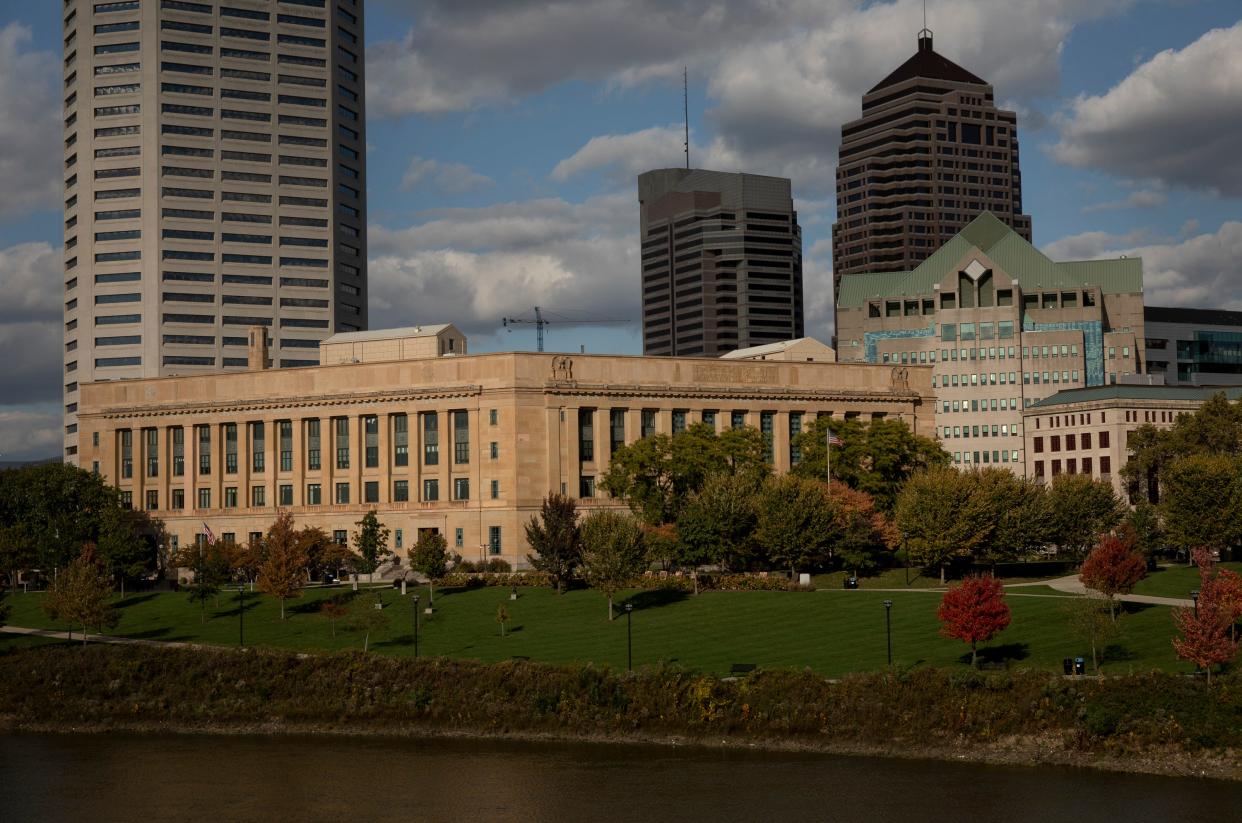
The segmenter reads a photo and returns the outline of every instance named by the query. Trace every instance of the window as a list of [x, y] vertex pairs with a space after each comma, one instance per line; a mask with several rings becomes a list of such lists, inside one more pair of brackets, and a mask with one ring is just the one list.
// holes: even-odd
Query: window
[[425, 479], [423, 482], [423, 498], [424, 502], [435, 502], [439, 500], [439, 482], [435, 479]]
[[803, 413], [799, 412], [790, 412], [789, 417], [788, 431], [789, 437], [789, 454], [790, 466], [795, 465], [801, 462], [801, 448], [794, 444], [798, 436], [802, 431], [803, 417]]
[[170, 431], [172, 443], [172, 474], [179, 477], [184, 475], [184, 427], [173, 427]]
[[454, 485], [453, 500], [470, 500], [470, 491], [469, 478], [454, 478], [453, 485]]
[[334, 444], [336, 456], [336, 469], [349, 469], [350, 461], [349, 436], [349, 418], [339, 417], [333, 419], [334, 427]]
[[460, 548], [464, 547], [464, 529], [459, 527], [454, 530], [455, 532], [454, 543], [456, 548]]
[[224, 425], [225, 457], [225, 473], [230, 474], [235, 474], [238, 470], [238, 449], [237, 428], [236, 424], [229, 423]]
[[319, 419], [311, 419], [306, 421], [307, 447], [307, 466], [309, 470], [319, 470], [321, 466], [321, 446], [320, 423]]
[[347, 482], [337, 482], [335, 486], [334, 502], [339, 505], [348, 504], [350, 501], [350, 484]]
[[278, 498], [277, 505], [282, 506], [293, 506], [293, 486], [288, 484], [283, 484], [278, 487]]
[[774, 428], [775, 412], [761, 412], [760, 417], [760, 431], [763, 439], [764, 449], [764, 457], [767, 462], [771, 463], [774, 458]]
[[687, 414], [686, 410], [674, 410], [672, 413], [672, 433], [675, 434], [685, 431], [687, 423]]
[[364, 435], [365, 441], [364, 464], [366, 468], [377, 468], [379, 464], [379, 424], [378, 417], [374, 415], [363, 417]]
[[490, 554], [496, 556], [501, 554], [501, 526], [489, 526], [488, 535], [488, 545]]
[[625, 409], [610, 409], [610, 456], [615, 454], [619, 448], [625, 444]]
[[211, 473], [211, 430], [209, 426], [205, 425], [195, 426], [197, 434], [199, 465], [199, 475], [207, 475]]
[[494, 460], [498, 459], [498, 454], [499, 450], [498, 443], [499, 442], [493, 441], [489, 444], [489, 449], [490, 459]]
[[363, 502], [368, 503], [379, 503], [379, 485], [378, 481], [366, 481], [364, 484], [364, 498]]
[[579, 456], [580, 462], [594, 462], [594, 419], [595, 413], [594, 409], [583, 408], [578, 410], [578, 428]]
[[408, 502], [409, 498], [409, 480], [398, 480], [394, 481], [393, 498], [393, 502]]
[[494, 479], [490, 481], [490, 499], [497, 500], [500, 496], [500, 481]]
[[454, 464], [466, 464], [470, 463], [469, 454], [470, 444], [468, 422], [468, 412], [464, 410], [452, 411], [454, 446]]
[[438, 413], [434, 412], [421, 412], [423, 436], [423, 464], [430, 466], [439, 464]]
[[211, 509], [211, 488], [198, 488], [198, 503], [197, 508], [202, 509]]
[[170, 508], [174, 510], [183, 510], [185, 507], [185, 494], [184, 489], [173, 489], [171, 492]]
[[159, 454], [158, 447], [158, 430], [153, 428], [143, 429], [144, 437], [144, 446], [146, 466], [146, 477], [158, 477]]
[[307, 484], [306, 501], [306, 505], [320, 505], [322, 502], [322, 496], [321, 485], [317, 483]]
[[581, 476], [579, 487], [579, 498], [586, 499], [590, 499], [595, 497], [595, 477], [591, 476]]
[[[1110, 432], [1106, 431], [1100, 431], [1098, 440], [1100, 448], [1109, 448], [1110, 444]], [[1103, 465], [1104, 465], [1102, 457], [1101, 466], [1101, 471], [1104, 472]]]
[[641, 437], [644, 438], [654, 436], [656, 432], [656, 418], [657, 412], [653, 409], [643, 409], [641, 413]]
[[266, 486], [253, 486], [251, 492], [251, 506], [258, 508], [266, 506]]
[[121, 430], [120, 435], [121, 469], [121, 478], [132, 478], [133, 474], [133, 445], [132, 430]]
[[394, 466], [403, 467], [408, 465], [408, 444], [409, 440], [408, 429], [408, 416], [404, 414], [394, 414], [393, 419], [394, 447]]
[[1101, 475], [1111, 475], [1111, 456], [1101, 456], [1099, 459], [1099, 466]]
[[265, 426], [264, 422], [254, 422], [250, 424], [252, 464], [252, 470], [255, 472], [263, 472], [265, 469], [265, 453], [266, 449]]

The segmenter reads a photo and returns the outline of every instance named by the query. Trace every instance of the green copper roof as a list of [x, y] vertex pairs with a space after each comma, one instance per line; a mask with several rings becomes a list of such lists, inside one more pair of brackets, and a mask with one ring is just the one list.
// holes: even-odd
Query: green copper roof
[[991, 213], [983, 213], [937, 250], [913, 271], [843, 275], [839, 288], [838, 307], [845, 309], [860, 307], [870, 299], [905, 296], [930, 296], [935, 288], [972, 249], [978, 249], [1019, 282], [1025, 291], [1055, 288], [1067, 288], [1087, 284], [1099, 286], [1104, 294], [1142, 292], [1142, 263], [1140, 258], [1129, 258], [1059, 263], [1051, 260]]
[[1217, 393], [1224, 393], [1231, 402], [1242, 398], [1242, 386], [1226, 387], [1206, 387], [1115, 384], [1111, 385], [1062, 391], [1033, 404], [1030, 408], [1035, 409], [1071, 404], [1108, 400], [1207, 401]]

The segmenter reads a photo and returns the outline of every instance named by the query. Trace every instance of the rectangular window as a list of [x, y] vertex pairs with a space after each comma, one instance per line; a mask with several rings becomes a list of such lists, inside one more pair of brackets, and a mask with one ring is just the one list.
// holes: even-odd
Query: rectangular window
[[595, 477], [591, 476], [580, 476], [579, 498], [586, 499], [591, 499], [595, 497]]
[[745, 420], [746, 416], [746, 411], [733, 411], [731, 414], [731, 429], [740, 429], [746, 426]]
[[769, 463], [773, 462], [774, 456], [774, 428], [775, 412], [761, 412], [760, 417], [760, 431], [763, 439], [764, 447], [764, 458]]
[[252, 486], [251, 505], [253, 507], [260, 508], [266, 506], [266, 486]]
[[223, 504], [225, 508], [236, 508], [238, 504], [237, 487], [226, 487], [224, 490], [224, 502]]
[[306, 505], [320, 505], [322, 502], [322, 493], [321, 484], [315, 483], [307, 484], [306, 493]]
[[578, 428], [579, 456], [580, 462], [592, 462], [594, 458], [594, 423], [595, 409], [584, 408], [578, 410]]
[[687, 414], [686, 410], [674, 410], [672, 413], [672, 433], [676, 434], [686, 430]]
[[350, 501], [350, 484], [347, 482], [337, 482], [335, 486], [334, 502], [339, 505], [348, 504]]
[[350, 467], [349, 422], [348, 418], [340, 417], [333, 419], [334, 427], [334, 445], [336, 457], [336, 469], [346, 469]]
[[278, 487], [278, 506], [293, 506], [293, 486], [288, 484], [283, 484]]
[[172, 443], [172, 470], [173, 476], [184, 476], [184, 455], [185, 451], [184, 432], [184, 427], [174, 427], [170, 430]]
[[703, 410], [701, 417], [703, 423], [709, 426], [714, 430], [716, 429], [716, 416], [717, 414], [715, 410]]
[[202, 509], [211, 509], [211, 488], [198, 488], [198, 504], [197, 508]]
[[470, 491], [469, 478], [454, 478], [454, 484], [453, 499], [461, 501], [470, 500]]
[[439, 500], [439, 484], [437, 479], [425, 479], [423, 482], [423, 498], [424, 502], [435, 502]]
[[144, 435], [144, 443], [146, 467], [146, 477], [158, 477], [158, 466], [159, 462], [158, 445], [158, 430], [153, 428], [143, 429]]
[[404, 414], [394, 414], [393, 419], [394, 453], [394, 466], [403, 467], [408, 466], [408, 446], [409, 442], [408, 425], [408, 416]]
[[460, 548], [464, 547], [464, 529], [459, 527], [455, 529], [454, 544], [456, 548]]
[[789, 425], [788, 429], [789, 437], [789, 458], [791, 466], [801, 462], [801, 448], [795, 445], [795, 441], [802, 430], [803, 418], [803, 412], [791, 412], [789, 415]]
[[610, 409], [610, 456], [615, 454], [625, 443], [625, 409]]
[[393, 502], [408, 502], [409, 498], [409, 484], [408, 480], [399, 480], [394, 481], [393, 494]]
[[377, 416], [372, 415], [363, 417], [365, 444], [365, 468], [377, 468], [379, 464], [379, 422]]
[[173, 489], [171, 492], [171, 497], [170, 508], [174, 510], [183, 510], [185, 507], [185, 496], [184, 489]]
[[278, 431], [280, 459], [280, 471], [287, 472], [292, 470], [293, 450], [293, 441], [292, 434], [293, 428], [292, 421], [287, 420], [283, 421], [278, 421]]
[[425, 412], [420, 415], [422, 419], [424, 464], [430, 466], [439, 464], [438, 412]]
[[307, 470], [319, 470], [321, 466], [321, 445], [320, 420], [316, 419], [306, 420], [307, 444]]
[[499, 499], [500, 495], [500, 484], [499, 480], [490, 480], [490, 497], [493, 501]]
[[492, 441], [489, 445], [489, 449], [490, 459], [494, 460], [498, 459], [499, 447], [497, 441]]
[[265, 433], [265, 424], [262, 422], [254, 422], [250, 423], [251, 435], [252, 472], [261, 472], [265, 471], [265, 448], [266, 444]]
[[121, 473], [121, 478], [132, 478], [133, 474], [133, 445], [132, 430], [120, 430]]
[[470, 463], [469, 453], [470, 445], [468, 422], [469, 416], [466, 410], [452, 411], [454, 447], [454, 463], [460, 465]]
[[228, 474], [235, 474], [238, 470], [238, 441], [237, 428], [236, 424], [229, 423], [224, 425], [225, 457], [225, 472]]
[[489, 526], [489, 532], [488, 541], [489, 553], [494, 556], [500, 555], [502, 550], [501, 543], [501, 526]]
[[200, 425], [195, 427], [197, 432], [199, 471], [199, 475], [207, 475], [211, 473], [211, 430], [209, 426], [205, 425]]
[[379, 485], [378, 481], [366, 481], [364, 484], [364, 498], [363, 502], [368, 503], [379, 503]]
[[656, 420], [657, 412], [653, 409], [643, 409], [641, 413], [641, 437], [644, 438], [654, 436], [656, 432]]

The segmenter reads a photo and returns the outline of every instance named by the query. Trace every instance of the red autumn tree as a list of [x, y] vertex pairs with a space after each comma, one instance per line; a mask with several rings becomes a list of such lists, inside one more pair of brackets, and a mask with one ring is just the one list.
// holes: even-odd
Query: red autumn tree
[[971, 667], [977, 666], [977, 647], [979, 643], [988, 641], [1011, 623], [1010, 609], [1005, 602], [1002, 584], [990, 575], [965, 577], [962, 584], [946, 592], [938, 609], [938, 617], [942, 624], [940, 632], [943, 636], [960, 639], [971, 646]]
[[1174, 620], [1180, 636], [1172, 641], [1178, 657], [1193, 663], [1206, 672], [1208, 686], [1210, 687], [1212, 666], [1230, 662], [1236, 658], [1240, 647], [1233, 628], [1242, 613], [1242, 579], [1232, 572], [1221, 572], [1216, 569], [1209, 551], [1201, 549], [1193, 552], [1193, 559], [1199, 569], [1200, 589], [1196, 608], [1181, 608], [1174, 613]]
[[1110, 535], [1104, 535], [1082, 564], [1079, 577], [1084, 586], [1099, 592], [1109, 598], [1110, 615], [1115, 622], [1115, 597], [1120, 594], [1128, 594], [1141, 579], [1146, 576], [1146, 560], [1142, 553], [1137, 551], [1132, 540]]

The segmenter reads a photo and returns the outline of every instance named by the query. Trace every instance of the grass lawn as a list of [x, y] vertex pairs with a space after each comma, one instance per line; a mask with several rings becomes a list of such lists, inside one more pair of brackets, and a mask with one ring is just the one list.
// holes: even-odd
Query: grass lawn
[[[634, 665], [665, 661], [711, 672], [726, 672], [732, 663], [754, 663], [764, 667], [806, 667], [830, 676], [885, 666], [885, 598], [892, 599], [892, 635], [895, 664], [955, 665], [969, 659], [966, 645], [939, 636], [935, 613], [941, 596], [933, 591], [876, 592], [829, 589], [812, 592], [710, 592], [697, 596], [666, 592], [631, 592], [617, 600], [632, 603]], [[591, 662], [619, 667], [626, 665], [626, 619], [608, 622], [606, 600], [597, 592], [579, 589], [559, 596], [547, 589], [522, 589], [519, 601], [510, 601], [507, 587], [437, 592], [435, 615], [420, 615], [420, 650], [423, 655], [498, 661], [517, 656], [553, 663]], [[184, 593], [141, 593], [121, 600], [121, 620], [111, 635], [235, 645], [239, 637], [237, 592], [229, 592], [201, 623], [200, 610]], [[984, 657], [1016, 665], [1058, 668], [1063, 657], [1087, 654], [1088, 648], [1068, 634], [1064, 597], [1010, 596], [1013, 624], [982, 652]], [[334, 640], [329, 622], [319, 612], [320, 600], [346, 590], [308, 590], [301, 599], [287, 603], [288, 620], [280, 621], [278, 602], [255, 593], [246, 595], [245, 633], [247, 644], [297, 649], [361, 649], [364, 635], [340, 621]], [[1170, 644], [1173, 629], [1169, 608], [1130, 606], [1105, 670], [1190, 669], [1175, 659]], [[413, 654], [412, 612], [409, 600], [388, 587], [380, 590], [389, 624], [371, 634], [371, 649], [382, 653]], [[49, 620], [40, 608], [41, 594], [21, 594], [9, 597], [11, 625], [67, 629]], [[503, 640], [495, 616], [502, 603], [512, 616]], [[1050, 594], [1042, 586], [1013, 593]]]
[[[916, 568], [911, 568], [908, 573], [909, 581], [907, 585], [907, 571], [902, 567], [884, 569], [873, 576], [859, 577], [860, 589], [919, 589], [942, 588], [938, 572], [930, 572], [925, 575]], [[837, 571], [831, 573], [816, 575], [812, 578], [814, 585], [820, 589], [842, 589], [844, 580], [850, 573], [843, 571]], [[1003, 583], [1008, 584], [1034, 582], [1049, 579], [1047, 574], [1037, 576], [1010, 575], [1001, 578]], [[951, 586], [961, 581], [957, 578], [950, 577], [946, 584]]]
[[[1191, 591], [1200, 588], [1200, 579], [1197, 567], [1181, 565], [1161, 566], [1157, 571], [1152, 572], [1135, 587], [1134, 593], [1138, 594], [1189, 599]], [[1220, 567], [1242, 574], [1242, 562], [1220, 563]]]

